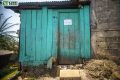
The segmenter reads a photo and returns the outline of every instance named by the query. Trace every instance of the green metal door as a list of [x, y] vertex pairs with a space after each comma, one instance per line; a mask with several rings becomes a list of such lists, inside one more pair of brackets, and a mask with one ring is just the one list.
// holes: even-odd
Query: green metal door
[[60, 12], [59, 15], [59, 30], [60, 34], [59, 39], [60, 37], [59, 44], [59, 51], [60, 49], [59, 54], [59, 64], [75, 64], [79, 58], [80, 56], [80, 33], [79, 18], [79, 12], [69, 11], [71, 12]]

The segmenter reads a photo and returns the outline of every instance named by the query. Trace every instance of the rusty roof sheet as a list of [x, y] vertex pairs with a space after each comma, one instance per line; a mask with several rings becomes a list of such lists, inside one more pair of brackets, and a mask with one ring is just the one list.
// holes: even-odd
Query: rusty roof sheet
[[84, 2], [89, 1], [91, 0], [20, 0], [17, 2], [22, 3], [26, 3], [39, 2], [67, 2], [65, 1], [69, 2], [67, 1], [76, 2], [74, 1], [80, 2]]
[[67, 1], [71, 1], [69, 0], [19, 0], [20, 3], [33, 2], [60, 2]]
[[13, 6], [9, 7], [5, 7], [7, 8], [16, 9], [18, 10], [23, 9], [38, 9], [42, 7], [43, 6], [48, 6], [50, 8], [71, 8], [78, 7], [79, 4], [86, 4], [87, 2], [87, 4], [91, 1], [89, 0], [60, 0], [54, 1], [56, 0], [49, 0], [51, 1], [47, 0], [42, 1], [44, 0], [40, 1], [42, 0], [25, 0], [23, 1], [19, 1], [19, 6], [11, 7]]

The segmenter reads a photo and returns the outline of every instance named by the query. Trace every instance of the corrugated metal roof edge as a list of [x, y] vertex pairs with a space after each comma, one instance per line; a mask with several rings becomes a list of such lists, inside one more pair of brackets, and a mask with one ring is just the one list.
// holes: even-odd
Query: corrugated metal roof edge
[[71, 2], [66, 1], [62, 2], [39, 2], [41, 3], [35, 2], [30, 3], [32, 2], [22, 3], [20, 3], [19, 6], [23, 6], [24, 5], [29, 6], [34, 5], [47, 6], [52, 5], [50, 6], [55, 5], [57, 6], [62, 5], [69, 5], [79, 3], [77, 2]]
[[51, 1], [39, 2], [19, 2], [20, 4], [23, 3], [21, 4], [30, 3], [59, 3], [64, 2], [62, 3], [67, 2], [87, 2], [91, 0], [70, 0], [72, 1], [67, 0], [65, 1]]
[[38, 9], [42, 7], [43, 6], [47, 6], [51, 8], [59, 8], [57, 7], [62, 8], [66, 8], [77, 7], [78, 5], [89, 4], [90, 4], [90, 0], [84, 0], [79, 2], [73, 1], [69, 1], [59, 2], [53, 1], [55, 2], [32, 2], [20, 3], [19, 6], [17, 6], [11, 7], [13, 6], [9, 7], [5, 7], [7, 8], [14, 9]]
[[[66, 2], [71, 2], [68, 0], [64, 1], [46, 1], [36, 2], [38, 3], [47, 2], [51, 3], [52, 2], [64, 2], [68, 1]], [[33, 3], [35, 1], [31, 2], [33, 1], [29, 2], [18, 2], [21, 3]], [[77, 0], [73, 0], [75, 1]]]

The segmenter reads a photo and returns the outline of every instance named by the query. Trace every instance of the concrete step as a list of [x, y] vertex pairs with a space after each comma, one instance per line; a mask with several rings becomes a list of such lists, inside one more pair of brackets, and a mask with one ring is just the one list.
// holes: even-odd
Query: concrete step
[[69, 70], [60, 70], [60, 76], [59, 74], [60, 80], [81, 80], [80, 74], [80, 70], [73, 70], [67, 69]]

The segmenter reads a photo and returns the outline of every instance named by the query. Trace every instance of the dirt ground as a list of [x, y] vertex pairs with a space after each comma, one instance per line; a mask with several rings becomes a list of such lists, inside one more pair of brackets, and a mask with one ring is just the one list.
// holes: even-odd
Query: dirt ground
[[[120, 80], [120, 66], [113, 62], [114, 61], [106, 60], [99, 60], [93, 59], [89, 61], [88, 61], [83, 64], [69, 65], [64, 65], [54, 66], [52, 70], [46, 69], [45, 66], [41, 67], [27, 67], [22, 70], [22, 72], [21, 76], [18, 77], [18, 80], [61, 80], [59, 74], [60, 72], [58, 71], [63, 70], [76, 70], [76, 69], [80, 71], [80, 80]], [[69, 79], [70, 80], [76, 80], [74, 79]], [[64, 80], [68, 80], [68, 79], [64, 79]]]

